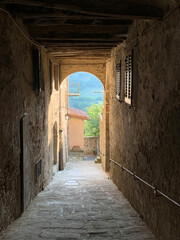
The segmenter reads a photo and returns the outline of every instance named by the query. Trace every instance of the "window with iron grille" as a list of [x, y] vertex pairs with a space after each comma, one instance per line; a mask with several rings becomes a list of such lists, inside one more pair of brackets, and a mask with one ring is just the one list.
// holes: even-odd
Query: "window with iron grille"
[[41, 54], [40, 50], [36, 49], [38, 48], [34, 48], [32, 49], [32, 53], [33, 69], [33, 81], [34, 89], [38, 91], [39, 92], [41, 92], [43, 89], [42, 72], [41, 61]]
[[132, 84], [133, 68], [133, 53], [129, 54], [131, 55], [126, 56], [125, 61], [125, 102], [129, 104], [131, 104], [132, 100]]
[[52, 77], [52, 63], [50, 59], [49, 61], [49, 73], [50, 87], [50, 94], [52, 94], [52, 82], [53, 84]]
[[116, 65], [116, 96], [119, 101], [120, 99], [121, 85], [121, 61], [120, 63]]

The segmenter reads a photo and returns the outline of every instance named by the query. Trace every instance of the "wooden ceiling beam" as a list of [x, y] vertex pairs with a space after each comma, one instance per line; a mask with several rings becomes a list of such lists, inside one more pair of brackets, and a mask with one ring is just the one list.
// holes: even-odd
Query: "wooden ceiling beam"
[[80, 33], [85, 35], [88, 34], [101, 34], [105, 33], [112, 34], [119, 34], [126, 35], [128, 31], [128, 27], [126, 26], [120, 26], [116, 25], [112, 26], [89, 26], [67, 26], [63, 25], [65, 26], [57, 26], [35, 27], [29, 27], [30, 31], [31, 34], [34, 35], [47, 34], [51, 34], [52, 32], [52, 35], [57, 34], [55, 35], [62, 34], [60, 35], [71, 34], [75, 34]]
[[30, 19], [24, 20], [24, 24], [31, 28], [35, 26], [38, 27], [57, 27], [57, 26], [61, 28], [73, 27], [76, 28], [86, 28], [90, 26], [91, 27], [101, 27], [106, 26], [110, 28], [111, 30], [111, 27], [115, 28], [123, 26], [126, 27], [130, 26], [132, 24], [132, 20], [106, 19], [83, 19], [67, 19], [61, 18], [63, 19], [55, 18], [41, 18], [36, 20]]
[[117, 45], [120, 41], [111, 41], [107, 42], [101, 41], [98, 42], [94, 41], [57, 41], [59, 42], [55, 41], [54, 42], [48, 41], [44, 41], [40, 44], [47, 43], [44, 45], [48, 44], [48, 46], [60, 48], [58, 47], [95, 47], [93, 46], [98, 47], [105, 47], [103, 46], [107, 47], [107, 46], [112, 48], [113, 47]]
[[90, 58], [88, 59], [97, 58], [101, 58], [99, 59], [105, 58], [107, 59], [110, 55], [111, 54], [106, 55], [92, 54], [90, 55], [86, 54], [84, 55], [78, 54], [74, 55], [70, 55], [64, 56], [66, 55], [60, 55], [54, 56], [52, 57], [56, 57], [60, 59], [76, 58], [82, 59], [86, 59]]
[[78, 54], [77, 52], [76, 54], [62, 55], [52, 55], [54, 54], [50, 55], [54, 57], [65, 58], [74, 57], [85, 58], [89, 57], [90, 58], [94, 57], [101, 58], [106, 58], [110, 56], [110, 52], [109, 54], [98, 54], [100, 53], [94, 54], [87, 54], [87, 53], [83, 55], [80, 53]]
[[57, 48], [57, 47], [52, 48], [54, 47], [50, 47], [47, 49], [51, 52], [58, 52], [62, 51], [60, 52], [73, 51], [79, 51], [84, 50], [82, 51], [90, 50], [94, 50], [92, 51], [97, 50], [102, 51], [107, 50], [111, 50], [112, 46], [110, 47], [102, 46], [104, 47], [61, 47]]
[[163, 17], [164, 13], [162, 9], [158, 7], [151, 3], [151, 1], [145, 2], [141, 0], [136, 3], [130, 0], [122, 1], [113, 0], [109, 1], [105, 1], [101, 0], [97, 1], [91, 0], [87, 1], [83, 0], [74, 1], [76, 0], [60, 0], [62, 1], [56, 0], [57, 1], [41, 0], [37, 1], [33, 0], [15, 0], [17, 1], [9, 0], [2, 0], [2, 3], [5, 3], [6, 5], [11, 4], [22, 5], [32, 7], [41, 7], [45, 9], [52, 9], [61, 10], [73, 13], [93, 15], [100, 16], [118, 18], [120, 17], [124, 19], [131, 18], [129, 19], [142, 18], [154, 18], [159, 18]]
[[94, 54], [98, 54], [96, 53], [101, 54], [109, 54], [110, 50], [104, 49], [106, 50], [94, 49], [96, 50], [88, 49], [89, 50], [85, 49], [81, 49], [77, 51], [78, 50], [74, 50], [70, 49], [65, 51], [60, 50], [56, 52], [52, 52], [53, 55], [59, 55], [64, 54], [62, 55], [71, 54], [81, 53], [86, 54], [87, 52], [87, 54], [89, 53]]
[[31, 35], [35, 40], [40, 41], [57, 41], [55, 42], [62, 41], [101, 41], [106, 42], [111, 41], [109, 42], [114, 41], [118, 42], [120, 40], [125, 40], [127, 36], [127, 33], [117, 33], [111, 34], [103, 32], [105, 33], [67, 33], [68, 34], [62, 33], [58, 33], [50, 32], [46, 34], [40, 32], [38, 33], [31, 33]]
[[84, 41], [88, 43], [91, 42], [95, 41], [96, 42], [119, 42], [125, 40], [125, 38], [120, 37], [116, 36], [112, 37], [112, 36], [107, 38], [102, 36], [94, 36], [93, 38], [86, 36], [77, 37], [73, 37], [69, 35], [70, 36], [64, 36], [57, 38], [59, 37], [53, 38], [55, 37], [50, 38], [46, 37], [33, 37], [35, 40], [42, 43], [42, 42], [46, 42], [48, 45], [48, 41], [49, 43], [53, 43], [53, 42], [57, 44], [58, 43], [67, 41], [76, 42]]

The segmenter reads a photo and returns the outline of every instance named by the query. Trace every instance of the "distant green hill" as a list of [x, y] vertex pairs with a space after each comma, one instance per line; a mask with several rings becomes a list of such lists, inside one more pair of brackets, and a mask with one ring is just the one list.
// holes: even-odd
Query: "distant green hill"
[[81, 109], [86, 111], [86, 107], [88, 107], [93, 103], [98, 104], [96, 103], [103, 102], [103, 95], [104, 97], [103, 89], [104, 91], [103, 86], [99, 79], [93, 75], [85, 72], [78, 72], [69, 76], [69, 91], [70, 93], [74, 92], [73, 93], [77, 92], [77, 85], [73, 83], [79, 83], [80, 89], [80, 96], [69, 96], [69, 106], [75, 108]]

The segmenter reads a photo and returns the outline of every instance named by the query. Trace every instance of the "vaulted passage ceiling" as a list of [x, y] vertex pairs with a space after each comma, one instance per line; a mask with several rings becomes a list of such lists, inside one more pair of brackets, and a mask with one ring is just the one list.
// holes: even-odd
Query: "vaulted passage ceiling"
[[37, 0], [2, 0], [0, 6], [9, 11], [13, 18], [21, 18], [28, 29], [29, 34], [32, 38], [52, 52], [54, 56], [62, 58], [73, 57], [90, 58], [104, 58], [108, 57], [112, 48], [126, 39], [128, 30], [134, 19], [160, 19], [163, 17], [169, 6], [169, 0], [87, 0]]

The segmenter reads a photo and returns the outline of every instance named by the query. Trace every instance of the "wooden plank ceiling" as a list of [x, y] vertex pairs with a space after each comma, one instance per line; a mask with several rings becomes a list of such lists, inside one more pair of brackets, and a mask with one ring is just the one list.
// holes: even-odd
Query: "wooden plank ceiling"
[[9, 11], [13, 18], [21, 18], [28, 29], [30, 36], [36, 41], [48, 49], [55, 57], [62, 58], [107, 58], [109, 55], [112, 48], [125, 40], [127, 36], [128, 30], [134, 19], [162, 19], [167, 0], [95, 0], [35, 0], [1, 0], [1, 6], [3, 7], [8, 11]]

